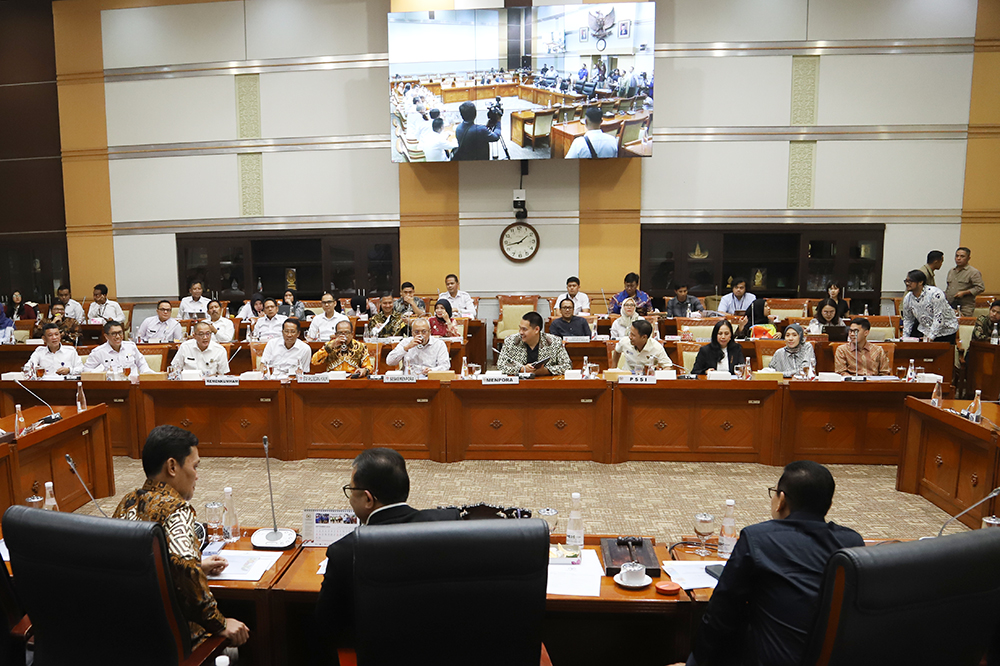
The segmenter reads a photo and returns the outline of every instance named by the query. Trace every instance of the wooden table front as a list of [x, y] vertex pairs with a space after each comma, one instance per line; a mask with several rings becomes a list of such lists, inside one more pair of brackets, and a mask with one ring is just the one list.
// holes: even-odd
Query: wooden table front
[[975, 341], [970, 343], [970, 348], [966, 357], [968, 386], [973, 390], [978, 389], [982, 390], [982, 400], [1000, 401], [1000, 345], [993, 345], [987, 342]]

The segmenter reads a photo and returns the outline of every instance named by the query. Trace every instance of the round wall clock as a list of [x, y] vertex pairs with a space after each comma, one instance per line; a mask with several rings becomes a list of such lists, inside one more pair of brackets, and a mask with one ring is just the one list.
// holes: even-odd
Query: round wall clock
[[518, 221], [507, 226], [500, 235], [500, 248], [505, 257], [515, 262], [525, 262], [529, 260], [537, 253], [539, 246], [539, 235], [534, 227], [524, 221]]

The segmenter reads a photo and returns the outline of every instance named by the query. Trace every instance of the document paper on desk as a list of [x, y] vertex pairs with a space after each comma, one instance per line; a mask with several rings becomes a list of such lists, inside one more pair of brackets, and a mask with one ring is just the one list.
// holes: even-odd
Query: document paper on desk
[[225, 549], [218, 554], [228, 561], [228, 565], [219, 575], [207, 576], [210, 581], [220, 580], [259, 581], [262, 577], [278, 560], [281, 556], [282, 552], [269, 552], [246, 550], [231, 550]]
[[718, 580], [706, 572], [705, 567], [709, 565], [719, 564], [726, 565], [726, 560], [702, 560], [698, 561], [662, 561], [663, 570], [670, 576], [672, 581], [678, 584], [685, 590], [704, 588], [715, 589]]
[[547, 594], [596, 597], [600, 597], [601, 582], [605, 572], [601, 564], [597, 551], [592, 549], [584, 549], [581, 564], [571, 565], [548, 565]]

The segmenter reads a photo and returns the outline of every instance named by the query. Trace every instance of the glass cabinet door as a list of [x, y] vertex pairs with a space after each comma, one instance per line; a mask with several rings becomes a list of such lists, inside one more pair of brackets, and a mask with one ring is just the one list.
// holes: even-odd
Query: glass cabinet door
[[226, 246], [221, 248], [221, 255], [218, 260], [220, 273], [218, 284], [211, 287], [219, 292], [234, 291], [245, 291], [245, 266], [244, 249], [242, 245]]
[[849, 254], [847, 288], [852, 292], [872, 292], [881, 289], [879, 266], [882, 259], [881, 241], [872, 238], [866, 239], [849, 241], [848, 250]]
[[327, 288], [337, 297], [346, 297], [357, 293], [357, 278], [355, 270], [355, 251], [353, 247], [348, 245], [342, 246], [330, 244], [326, 260], [330, 283]]
[[826, 292], [826, 285], [836, 280], [837, 241], [830, 239], [810, 239], [807, 241], [806, 292]]
[[[181, 262], [182, 270], [179, 296], [187, 296], [189, 285], [196, 280], [205, 282], [209, 271], [210, 264], [209, 257], [210, 253], [207, 245], [189, 245], [184, 248]], [[214, 283], [207, 285], [208, 289], [213, 287]]]

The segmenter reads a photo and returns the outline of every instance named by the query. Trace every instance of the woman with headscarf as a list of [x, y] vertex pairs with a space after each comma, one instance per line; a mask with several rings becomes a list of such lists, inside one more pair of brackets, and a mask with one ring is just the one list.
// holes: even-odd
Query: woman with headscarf
[[278, 313], [290, 317], [298, 318], [300, 321], [305, 319], [305, 304], [298, 300], [295, 290], [291, 289], [286, 289], [283, 296], [283, 302], [279, 305]]
[[786, 346], [776, 351], [769, 364], [769, 368], [780, 371], [786, 377], [791, 377], [801, 370], [805, 364], [814, 366], [816, 362], [815, 355], [812, 345], [805, 340], [805, 335], [801, 326], [795, 322], [787, 326], [784, 332], [784, 338]]
[[610, 336], [612, 340], [625, 339], [629, 338], [629, 331], [633, 323], [642, 317], [636, 312], [637, 305], [635, 299], [628, 298], [622, 302], [621, 309], [621, 314], [613, 323], [611, 327]]
[[429, 319], [431, 335], [443, 337], [461, 337], [452, 315], [452, 307], [449, 301], [443, 299], [437, 301], [435, 305], [435, 316]]
[[237, 319], [244, 321], [248, 321], [260, 317], [263, 313], [263, 304], [264, 298], [261, 293], [254, 293], [249, 300], [240, 310], [237, 315]]
[[745, 315], [746, 323], [740, 332], [740, 337], [751, 339], [778, 338], [777, 331], [773, 323], [770, 311], [770, 307], [765, 298], [758, 298], [750, 304]]
[[9, 316], [15, 320], [28, 320], [37, 318], [37, 314], [32, 304], [24, 300], [20, 290], [15, 290], [12, 295], [11, 300], [11, 311]]
[[735, 340], [732, 324], [727, 320], [721, 320], [714, 325], [710, 343], [702, 346], [698, 353], [691, 372], [696, 375], [704, 375], [710, 370], [720, 370], [735, 374], [737, 366], [745, 363], [745, 358], [741, 347]]

